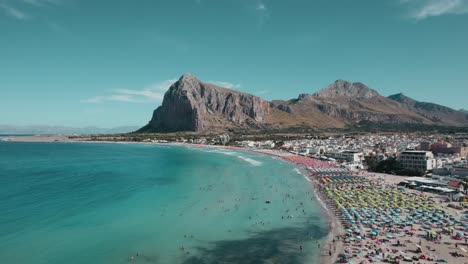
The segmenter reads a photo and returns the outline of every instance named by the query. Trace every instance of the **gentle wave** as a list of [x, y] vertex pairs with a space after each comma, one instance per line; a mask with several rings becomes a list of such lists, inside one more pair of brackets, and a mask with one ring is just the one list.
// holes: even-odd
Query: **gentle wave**
[[254, 166], [260, 166], [264, 164], [260, 161], [250, 158], [240, 155], [239, 156], [237, 152], [235, 152], [224, 150], [211, 150], [205, 149], [202, 151], [213, 153], [217, 153], [231, 156], [235, 156], [240, 159]]
[[261, 166], [263, 163], [259, 161], [253, 159], [238, 155], [237, 157], [240, 159], [245, 161], [249, 163], [254, 166]]

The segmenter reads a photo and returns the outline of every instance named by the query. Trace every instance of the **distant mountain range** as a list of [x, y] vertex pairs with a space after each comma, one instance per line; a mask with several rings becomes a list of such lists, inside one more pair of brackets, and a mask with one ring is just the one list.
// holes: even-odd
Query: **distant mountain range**
[[0, 134], [7, 135], [31, 134], [36, 135], [36, 134], [45, 135], [75, 135], [104, 134], [108, 134], [125, 133], [132, 132], [138, 129], [140, 127], [128, 126], [124, 126], [112, 128], [102, 128], [90, 126], [86, 127], [79, 128], [75, 127], [51, 126], [43, 126], [39, 125], [27, 126], [1, 125], [0, 126]]
[[166, 93], [161, 106], [156, 109], [150, 122], [137, 132], [167, 132], [190, 131], [200, 133], [205, 133], [229, 131], [235, 132], [274, 131], [290, 130], [296, 128], [327, 129], [353, 127], [363, 122], [379, 124], [395, 124], [428, 125], [468, 127], [468, 113], [432, 103], [420, 102], [401, 94], [392, 95], [388, 97], [381, 96], [378, 92], [361, 83], [353, 83], [342, 80], [338, 80], [329, 86], [313, 94], [301, 94], [297, 98], [289, 100], [274, 100], [270, 102], [253, 95], [221, 87], [201, 81], [191, 74], [184, 74], [179, 80], [172, 85]]

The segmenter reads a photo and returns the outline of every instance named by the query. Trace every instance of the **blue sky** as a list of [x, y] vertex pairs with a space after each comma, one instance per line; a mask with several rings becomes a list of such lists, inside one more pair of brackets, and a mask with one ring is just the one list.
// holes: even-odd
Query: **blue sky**
[[468, 107], [468, 0], [197, 0], [140, 0], [136, 1], [50, 0], [0, 0], [0, 124], [32, 125], [37, 124], [76, 126], [98, 125], [104, 127], [146, 124], [170, 83], [188, 71], [202, 80], [216, 82], [228, 87], [256, 94], [267, 99], [291, 99], [302, 93], [311, 93], [325, 87], [337, 79], [363, 82], [386, 96], [400, 92], [419, 100], [439, 103], [458, 109]]

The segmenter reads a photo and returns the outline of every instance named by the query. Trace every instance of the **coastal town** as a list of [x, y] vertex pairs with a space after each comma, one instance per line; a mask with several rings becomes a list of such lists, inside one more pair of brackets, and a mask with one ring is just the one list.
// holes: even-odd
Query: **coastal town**
[[[308, 169], [308, 178], [314, 182], [316, 191], [323, 199], [327, 208], [339, 221], [332, 234], [331, 243], [328, 244], [329, 263], [379, 263], [383, 262], [398, 263], [402, 261], [422, 263], [440, 262], [457, 263], [467, 263], [468, 199], [466, 188], [468, 175], [467, 157], [468, 151], [466, 135], [413, 136], [409, 135], [365, 135], [358, 137], [332, 137], [324, 139], [315, 139], [293, 140], [284, 142], [280, 148], [293, 155], [285, 158]], [[408, 172], [421, 171], [421, 177], [400, 176], [391, 174], [368, 172], [370, 157], [374, 157], [379, 163], [393, 158], [399, 166]], [[272, 147], [272, 142], [241, 142], [245, 146], [267, 148]]]

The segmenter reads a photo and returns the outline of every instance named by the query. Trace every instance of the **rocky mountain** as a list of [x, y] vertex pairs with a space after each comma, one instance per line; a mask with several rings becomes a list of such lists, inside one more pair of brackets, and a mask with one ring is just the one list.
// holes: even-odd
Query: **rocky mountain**
[[382, 96], [376, 91], [361, 83], [353, 83], [342, 80], [338, 80], [329, 86], [313, 94], [300, 94], [297, 99], [267, 101], [253, 95], [224, 88], [198, 80], [194, 75], [185, 74], [169, 88], [164, 97], [162, 105], [155, 110], [151, 122], [136, 132], [165, 132], [188, 131], [203, 133], [229, 131], [247, 132], [268, 130], [273, 131], [279, 131], [297, 128], [340, 128], [351, 127], [363, 122], [390, 124], [416, 124], [456, 126], [468, 126], [468, 114], [435, 104], [420, 102], [400, 94], [387, 97]]
[[170, 132], [183, 131], [206, 132], [223, 130], [231, 128], [245, 128], [262, 127], [270, 113], [271, 109], [268, 102], [256, 96], [216, 86], [212, 84], [202, 82], [194, 76], [190, 74], [184, 74], [180, 79], [169, 88], [164, 97], [162, 105], [155, 110], [150, 123], [137, 132]]
[[359, 82], [355, 83], [348, 82], [343, 80], [338, 80], [329, 86], [313, 94], [314, 97], [325, 98], [334, 98], [338, 97], [355, 98], [370, 98], [377, 97], [380, 95], [376, 91]]
[[272, 105], [281, 110], [285, 110], [297, 117], [301, 117], [306, 120], [305, 125], [321, 128], [343, 128], [363, 121], [378, 122], [403, 123], [429, 123], [431, 121], [412, 112], [401, 108], [399, 103], [380, 95], [374, 90], [361, 83], [351, 83], [343, 80], [339, 80], [331, 85], [313, 94], [301, 94], [296, 100], [282, 101], [273, 101]]
[[433, 103], [417, 101], [411, 98], [406, 96], [402, 93], [392, 95], [387, 97], [400, 103], [408, 110], [417, 113], [422, 116], [432, 121], [437, 124], [442, 122], [444, 125], [457, 126], [468, 123], [468, 114], [465, 112], [457, 110], [444, 106]]

